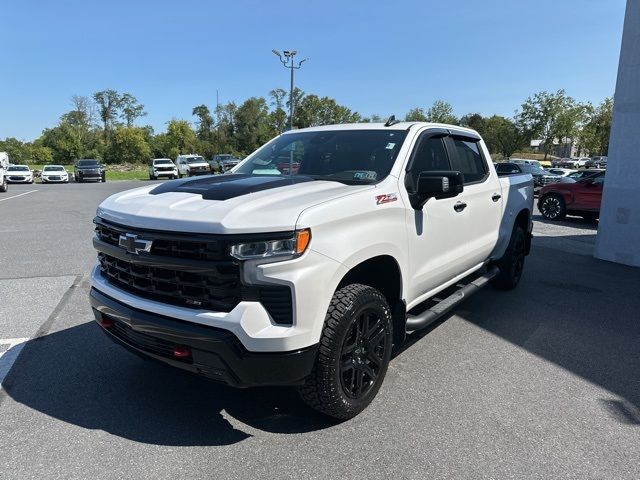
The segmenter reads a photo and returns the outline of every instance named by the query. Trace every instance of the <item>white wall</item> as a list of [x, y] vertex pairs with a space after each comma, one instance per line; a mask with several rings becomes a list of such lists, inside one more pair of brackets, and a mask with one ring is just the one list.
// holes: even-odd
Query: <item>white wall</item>
[[628, 0], [627, 4], [615, 96], [607, 169], [595, 253], [597, 258], [640, 267], [640, 0]]

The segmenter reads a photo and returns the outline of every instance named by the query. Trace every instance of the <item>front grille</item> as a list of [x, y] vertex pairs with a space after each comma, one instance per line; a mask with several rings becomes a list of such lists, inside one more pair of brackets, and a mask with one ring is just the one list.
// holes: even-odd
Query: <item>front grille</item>
[[110, 256], [104, 253], [99, 253], [98, 257], [103, 275], [111, 283], [125, 290], [152, 300], [183, 306], [208, 309], [227, 312], [233, 309], [239, 302], [241, 298], [241, 287], [239, 267], [231, 262], [210, 268], [206, 273], [200, 273], [136, 264]]
[[22, 176], [11, 176], [7, 178], [11, 181], [22, 181], [26, 180], [26, 177]]
[[47, 179], [50, 180], [59, 180], [62, 178], [59, 176], [48, 176]]
[[174, 167], [156, 167], [156, 170], [159, 171], [173, 171], [174, 169]]
[[[141, 253], [141, 257], [147, 255], [154, 258], [153, 264], [137, 263], [99, 251], [98, 256], [102, 274], [111, 284], [139, 296], [157, 301], [185, 307], [227, 312], [232, 310], [241, 300], [261, 302], [277, 324], [292, 325], [293, 311], [291, 289], [287, 286], [276, 286], [266, 285], [252, 286], [244, 285], [241, 280], [241, 265], [228, 254], [230, 243], [239, 241], [237, 237], [196, 234], [167, 233], [159, 231], [138, 230], [109, 223], [96, 219], [96, 232], [98, 239], [113, 246], [119, 246], [120, 235], [137, 234], [140, 239], [153, 241], [149, 254]], [[168, 263], [183, 260], [185, 266], [176, 267]], [[167, 259], [167, 264], [163, 265], [162, 257]], [[283, 236], [291, 235], [283, 232]]]

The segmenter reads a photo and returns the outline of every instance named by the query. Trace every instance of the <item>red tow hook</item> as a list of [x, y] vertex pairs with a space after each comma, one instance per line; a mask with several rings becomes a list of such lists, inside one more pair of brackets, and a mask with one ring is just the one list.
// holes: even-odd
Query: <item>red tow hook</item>
[[191, 349], [186, 346], [178, 345], [173, 348], [173, 355], [174, 357], [183, 358], [190, 357], [191, 355]]

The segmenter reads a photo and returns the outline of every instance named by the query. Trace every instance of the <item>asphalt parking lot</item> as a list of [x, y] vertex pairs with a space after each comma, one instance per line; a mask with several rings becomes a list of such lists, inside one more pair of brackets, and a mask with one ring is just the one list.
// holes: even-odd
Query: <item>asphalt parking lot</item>
[[336, 424], [306, 409], [291, 389], [234, 390], [140, 359], [113, 344], [94, 325], [88, 302], [88, 273], [94, 262], [92, 217], [99, 202], [111, 193], [137, 186], [142, 182], [114, 182], [105, 184], [13, 185], [0, 199], [0, 380], [0, 479], [41, 478], [391, 478], [640, 478], [640, 270], [593, 259], [592, 254], [597, 225], [574, 217], [560, 223], [546, 223], [536, 216], [534, 244], [520, 288], [508, 293], [486, 289], [468, 300], [454, 314], [413, 337], [392, 361], [384, 385], [371, 407], [351, 421]]

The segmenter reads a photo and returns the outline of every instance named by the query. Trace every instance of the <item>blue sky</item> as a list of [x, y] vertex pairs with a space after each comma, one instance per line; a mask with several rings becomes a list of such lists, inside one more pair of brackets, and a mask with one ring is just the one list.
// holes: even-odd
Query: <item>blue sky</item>
[[28, 141], [38, 136], [44, 128], [55, 125], [60, 115], [70, 109], [70, 97], [109, 88], [132, 93], [144, 104], [149, 115], [138, 123], [151, 124], [158, 133], [172, 117], [193, 121], [190, 110], [201, 102], [214, 108], [217, 88], [221, 102], [242, 101], [251, 96], [266, 96], [273, 87], [288, 88], [288, 72], [280, 65], [270, 49], [296, 49], [309, 60], [296, 78], [303, 91], [332, 97], [360, 113], [403, 116], [413, 106], [429, 107], [436, 98], [451, 102], [457, 115], [473, 112], [511, 116], [526, 97], [537, 91], [563, 89], [580, 101], [596, 102], [614, 93], [625, 0], [462, 0], [447, 2], [426, 0], [386, 1], [343, 0], [303, 1], [197, 1], [193, 0], [65, 1], [2, 0], [0, 7], [0, 139], [11, 135]]

